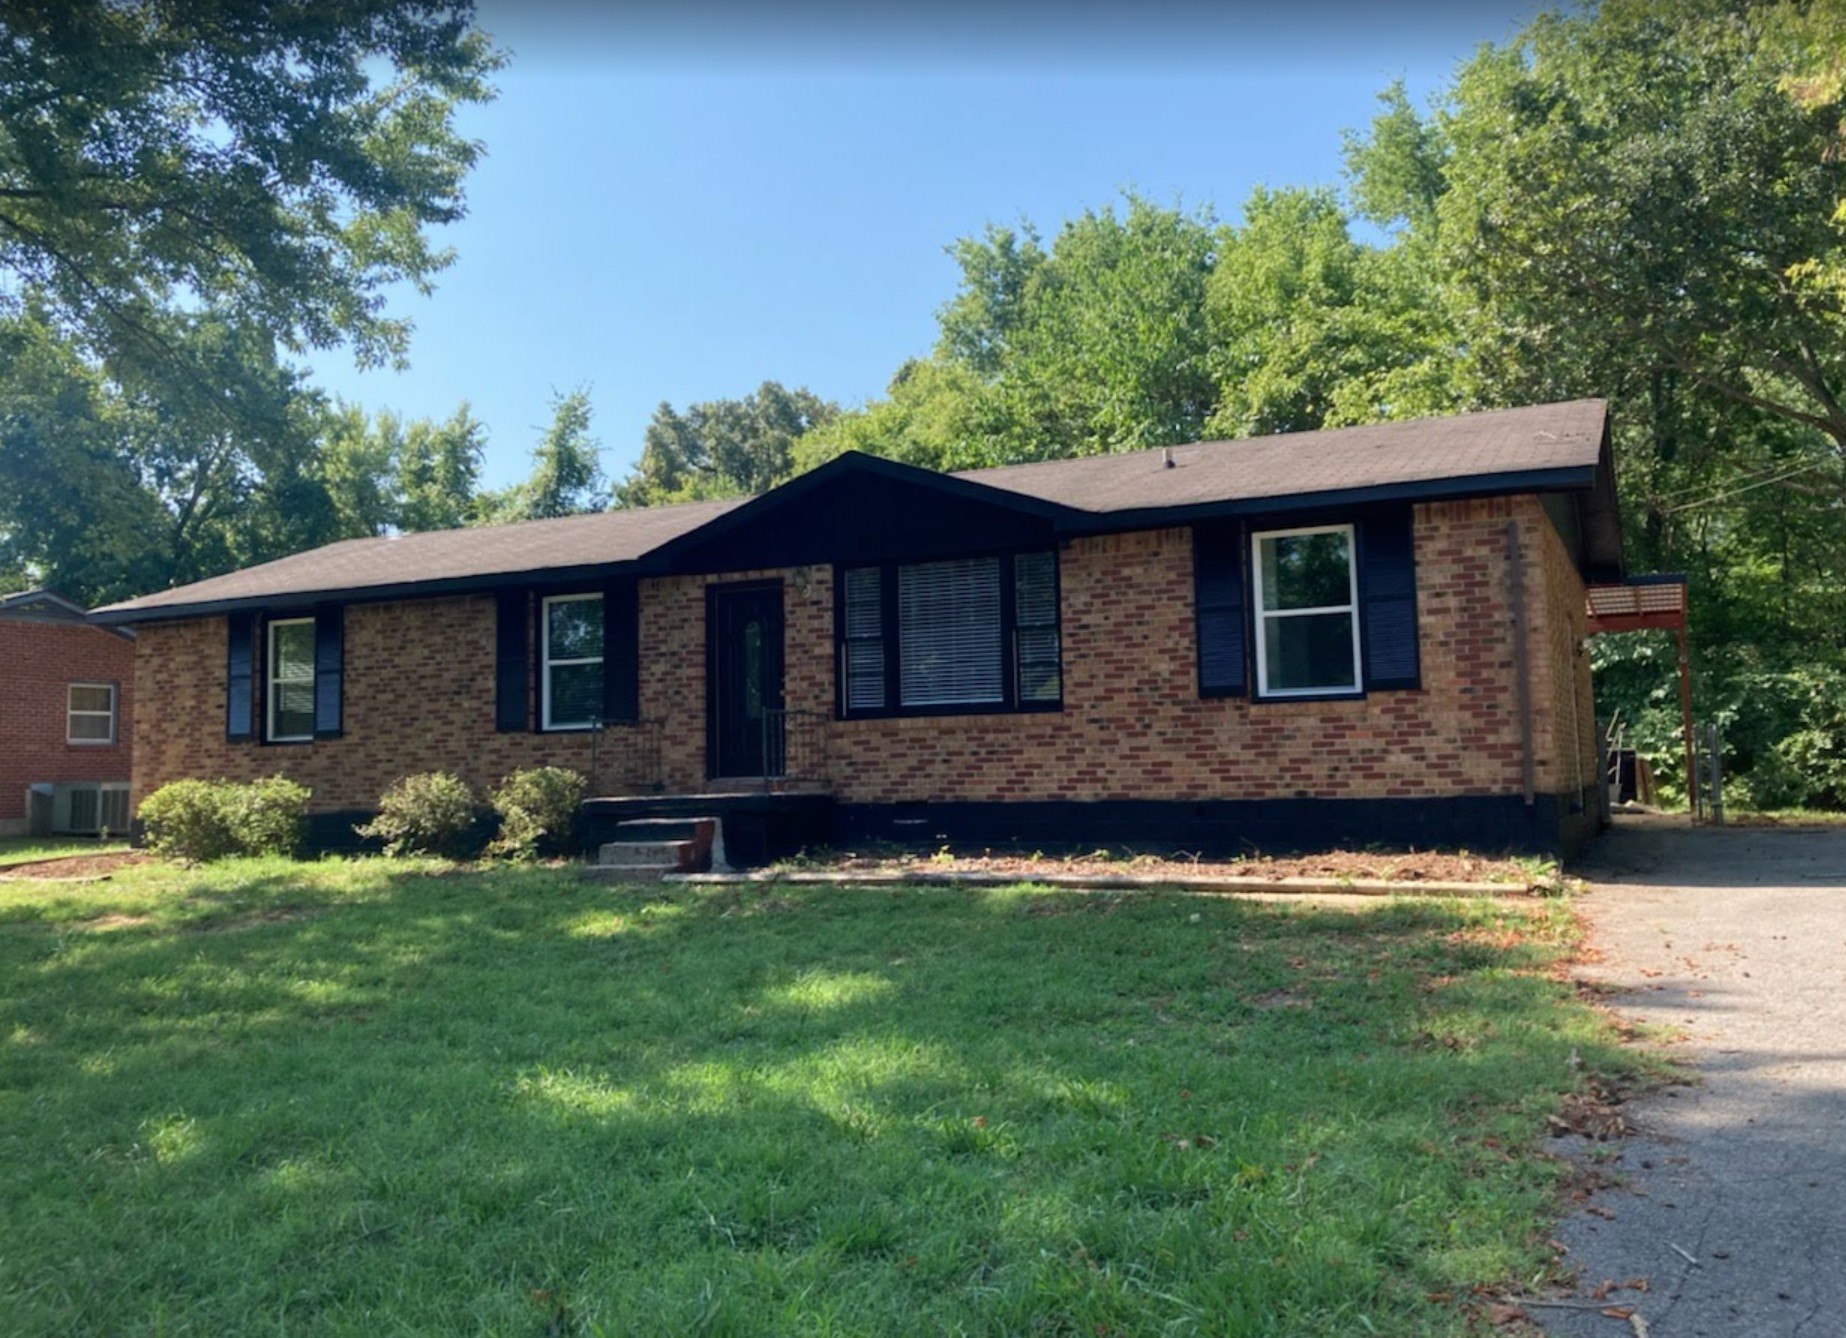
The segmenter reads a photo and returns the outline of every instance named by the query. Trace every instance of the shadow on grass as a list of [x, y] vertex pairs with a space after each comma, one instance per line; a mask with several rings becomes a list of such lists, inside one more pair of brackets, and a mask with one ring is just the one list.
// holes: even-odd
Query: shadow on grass
[[[1569, 1057], [1620, 1064], [1607, 1033], [1542, 972], [1550, 953], [1479, 906], [1392, 902], [1357, 914], [1147, 894], [1102, 899], [1026, 892], [606, 889], [542, 868], [441, 876], [377, 864], [228, 868], [0, 921], [0, 1113], [15, 1133], [0, 1156], [7, 1236], [29, 1243], [0, 1261], [0, 1292], [26, 1320], [21, 1332], [188, 1324], [223, 1331], [392, 1326], [434, 1332], [1141, 1331], [1165, 1325], [1247, 1333], [1461, 1327], [1425, 1294], [1529, 1266], [1551, 1169], [1512, 1153], [1577, 1078]], [[102, 933], [73, 916], [103, 909], [147, 919]]]

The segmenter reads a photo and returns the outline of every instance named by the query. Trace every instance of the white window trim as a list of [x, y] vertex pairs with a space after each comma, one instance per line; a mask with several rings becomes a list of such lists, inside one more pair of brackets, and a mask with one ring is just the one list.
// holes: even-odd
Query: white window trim
[[263, 679], [265, 692], [266, 740], [273, 743], [311, 742], [314, 737], [312, 727], [306, 734], [284, 735], [277, 733], [276, 720], [277, 706], [280, 695], [276, 690], [279, 682], [307, 682], [312, 690], [314, 682], [314, 657], [310, 654], [309, 673], [305, 679], [283, 680], [277, 676], [275, 655], [278, 630], [285, 627], [306, 625], [312, 629], [316, 619], [309, 617], [268, 622], [265, 637], [265, 670]]
[[[594, 721], [554, 723], [552, 719], [552, 687], [551, 670], [554, 665], [562, 667], [586, 664], [604, 665], [606, 656], [553, 659], [550, 652], [549, 611], [553, 604], [588, 601], [603, 603], [603, 597], [599, 592], [545, 597], [541, 601], [539, 634], [541, 642], [541, 728], [546, 731], [582, 731], [594, 728]], [[605, 609], [605, 651], [607, 632]]]
[[[117, 713], [119, 697], [117, 686], [112, 683], [90, 682], [72, 682], [67, 685], [67, 743], [73, 746], [88, 747], [102, 747], [113, 746], [118, 740], [118, 726]], [[100, 739], [74, 737], [71, 726], [75, 717], [96, 717], [106, 715], [109, 723], [108, 737]], [[109, 706], [107, 712], [92, 710], [81, 710], [72, 705], [72, 695], [76, 689], [101, 689], [109, 692]]]
[[[1304, 527], [1256, 532], [1251, 535], [1251, 568], [1253, 576], [1256, 639], [1255, 658], [1259, 696], [1266, 698], [1322, 697], [1359, 695], [1362, 691], [1363, 667], [1361, 656], [1356, 537], [1355, 526], [1349, 524]], [[1328, 533], [1345, 534], [1347, 541], [1349, 588], [1348, 604], [1285, 610], [1266, 610], [1263, 580], [1262, 544], [1265, 540], [1316, 535]], [[1298, 616], [1344, 613], [1350, 614], [1353, 654], [1352, 659], [1354, 680], [1350, 684], [1273, 690], [1268, 686], [1266, 643], [1269, 620]]]

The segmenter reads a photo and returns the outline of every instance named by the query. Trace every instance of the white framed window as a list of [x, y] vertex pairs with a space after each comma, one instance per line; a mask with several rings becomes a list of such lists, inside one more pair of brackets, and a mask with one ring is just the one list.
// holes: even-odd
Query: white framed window
[[93, 683], [71, 683], [67, 692], [67, 743], [79, 745], [109, 745], [117, 741], [117, 690], [115, 684]]
[[1259, 532], [1251, 535], [1256, 611], [1256, 664], [1259, 696], [1271, 697], [1335, 695], [1360, 691], [1360, 650], [1354, 526], [1342, 525]]
[[542, 727], [547, 730], [588, 729], [603, 715], [604, 604], [601, 593], [547, 597], [542, 602]]
[[266, 673], [267, 739], [272, 742], [297, 742], [313, 740], [315, 723], [315, 621], [311, 618], [271, 621], [267, 626], [267, 669]]

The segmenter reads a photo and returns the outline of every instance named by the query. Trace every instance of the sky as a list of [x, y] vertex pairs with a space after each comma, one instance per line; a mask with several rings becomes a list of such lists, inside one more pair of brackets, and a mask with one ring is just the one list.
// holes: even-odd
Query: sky
[[408, 370], [362, 372], [338, 350], [311, 360], [315, 383], [346, 400], [412, 417], [447, 417], [465, 399], [489, 432], [482, 481], [492, 487], [523, 477], [555, 393], [587, 387], [610, 476], [628, 473], [656, 406], [744, 396], [768, 379], [852, 406], [880, 396], [901, 362], [931, 350], [937, 309], [954, 295], [957, 271], [945, 248], [991, 223], [1032, 222], [1048, 241], [1064, 219], [1112, 205], [1125, 190], [1231, 221], [1254, 186], [1340, 185], [1342, 132], [1367, 126], [1383, 87], [1400, 78], [1420, 106], [1482, 42], [1506, 40], [1537, 7], [1508, 0], [1390, 5], [1300, 0], [1294, 6], [1076, 0], [1045, 10], [941, 0], [828, 9], [818, 0], [771, 5], [690, 1], [658, 8], [483, 0], [480, 23], [509, 55], [494, 103], [462, 109], [458, 126], [487, 150], [468, 183], [469, 216], [436, 234], [457, 256], [430, 296], [394, 291], [390, 308], [415, 322]]

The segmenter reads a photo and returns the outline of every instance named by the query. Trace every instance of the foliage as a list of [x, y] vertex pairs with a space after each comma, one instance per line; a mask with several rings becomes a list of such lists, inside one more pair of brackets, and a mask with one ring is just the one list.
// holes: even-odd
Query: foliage
[[490, 804], [500, 820], [499, 832], [488, 848], [490, 853], [512, 859], [531, 859], [538, 855], [559, 852], [570, 837], [587, 790], [587, 779], [580, 773], [568, 768], [546, 766], [516, 771], [508, 775], [490, 795]]
[[634, 506], [761, 493], [791, 473], [797, 443], [807, 434], [835, 419], [840, 408], [803, 388], [790, 390], [773, 381], [767, 381], [741, 400], [723, 399], [692, 404], [682, 414], [663, 401], [645, 431], [642, 453], [629, 478], [615, 487], [616, 505]]
[[13, 1336], [115, 1331], [153, 1314], [170, 1331], [258, 1334], [303, 1328], [400, 1332], [1155, 1333], [1161, 1332], [1462, 1334], [1473, 1330], [1454, 1297], [1538, 1275], [1563, 1168], [1548, 1153], [1546, 1118], [1579, 1081], [1637, 1064], [1606, 1021], [1554, 975], [1566, 917], [1549, 906], [1532, 918], [1488, 905], [1408, 902], [1337, 911], [1155, 895], [1115, 898], [897, 888], [864, 897], [808, 888], [686, 889], [586, 886], [569, 871], [517, 865], [434, 879], [415, 863], [369, 860], [136, 868], [76, 895], [42, 886], [0, 885], [0, 1088], [9, 1118], [0, 1153], [0, 1303]]
[[432, 772], [407, 776], [393, 783], [380, 798], [378, 814], [368, 823], [354, 827], [358, 836], [383, 842], [387, 855], [426, 854], [456, 857], [468, 852], [479, 811], [475, 794], [464, 781], [450, 773]]
[[607, 486], [600, 463], [601, 443], [591, 434], [592, 408], [586, 388], [553, 395], [553, 419], [532, 453], [533, 468], [527, 479], [502, 491], [482, 494], [475, 501], [475, 520], [486, 525], [591, 513], [604, 509]]
[[113, 368], [174, 364], [155, 318], [199, 307], [288, 348], [325, 348], [347, 340], [370, 362], [402, 354], [409, 325], [382, 313], [382, 292], [400, 282], [425, 289], [450, 256], [432, 244], [425, 230], [463, 215], [463, 180], [482, 150], [455, 130], [454, 110], [492, 96], [486, 80], [501, 60], [471, 24], [471, 6], [428, 0], [345, 0], [308, 6], [264, 0], [228, 8], [161, 0], [50, 2], [9, 5], [0, 63], [0, 265], [41, 305], [50, 324]]
[[138, 811], [149, 846], [162, 855], [193, 863], [203, 863], [237, 855], [294, 855], [301, 847], [309, 789], [280, 775], [241, 784], [225, 781], [180, 780], [166, 784], [144, 799]]

